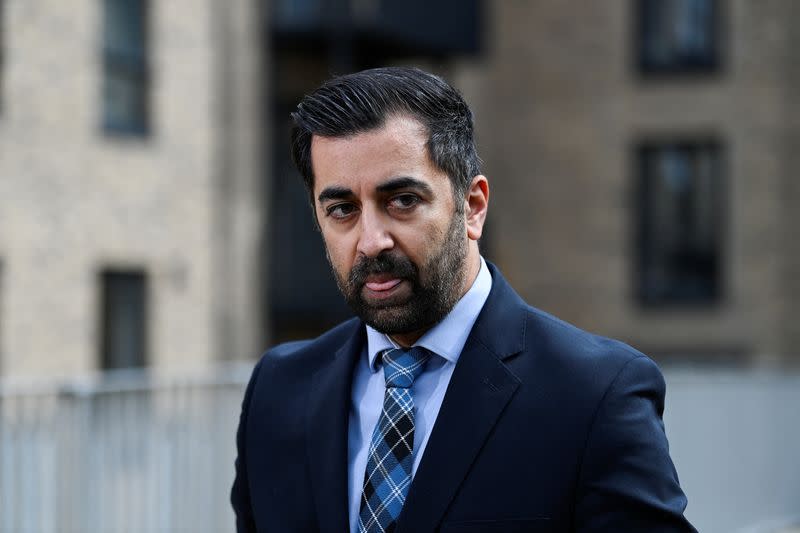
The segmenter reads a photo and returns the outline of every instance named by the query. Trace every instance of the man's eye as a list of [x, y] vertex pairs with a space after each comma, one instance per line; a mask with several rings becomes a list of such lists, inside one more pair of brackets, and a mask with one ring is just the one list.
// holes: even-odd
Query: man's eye
[[347, 203], [338, 204], [328, 207], [326, 210], [327, 215], [337, 219], [345, 218], [351, 214], [355, 211], [355, 205]]
[[408, 209], [415, 206], [419, 202], [419, 198], [415, 195], [411, 194], [402, 194], [396, 196], [391, 199], [390, 204], [394, 207], [402, 209]]

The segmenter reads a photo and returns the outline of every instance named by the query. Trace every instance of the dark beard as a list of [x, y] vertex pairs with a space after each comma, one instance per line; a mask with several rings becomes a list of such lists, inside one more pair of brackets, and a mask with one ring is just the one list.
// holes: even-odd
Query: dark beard
[[[455, 214], [439, 251], [427, 261], [422, 270], [407, 257], [389, 252], [384, 252], [373, 258], [363, 258], [354, 265], [347, 279], [343, 280], [333, 268], [337, 285], [354, 313], [374, 329], [387, 334], [407, 334], [427, 329], [439, 322], [449, 313], [460, 298], [464, 287], [467, 246], [463, 236], [464, 214]], [[367, 276], [380, 273], [389, 273], [394, 277], [407, 281], [411, 286], [411, 297], [400, 303], [374, 306], [363, 299], [362, 292]]]

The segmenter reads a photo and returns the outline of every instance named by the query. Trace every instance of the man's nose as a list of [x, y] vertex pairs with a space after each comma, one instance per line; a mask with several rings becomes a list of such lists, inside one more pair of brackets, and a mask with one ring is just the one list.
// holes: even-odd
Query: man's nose
[[394, 241], [387, 225], [380, 215], [376, 213], [370, 213], [364, 210], [360, 218], [361, 231], [359, 239], [357, 252], [367, 257], [375, 257], [385, 250], [390, 250], [394, 245]]

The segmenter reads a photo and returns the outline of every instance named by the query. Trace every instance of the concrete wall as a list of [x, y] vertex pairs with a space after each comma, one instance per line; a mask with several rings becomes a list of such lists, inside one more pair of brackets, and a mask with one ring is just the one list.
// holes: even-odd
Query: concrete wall
[[780, 375], [767, 372], [721, 371], [694, 369], [666, 368], [667, 395], [664, 419], [672, 458], [676, 466], [682, 487], [689, 500], [686, 515], [699, 531], [706, 533], [760, 533], [784, 531], [777, 526], [800, 525], [800, 463], [797, 459], [797, 451], [800, 447], [800, 412], [796, 407], [800, 402], [800, 375], [791, 373]]

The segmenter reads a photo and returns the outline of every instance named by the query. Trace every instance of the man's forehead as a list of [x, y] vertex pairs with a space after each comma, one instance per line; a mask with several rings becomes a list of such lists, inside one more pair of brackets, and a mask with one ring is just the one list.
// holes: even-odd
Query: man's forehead
[[434, 175], [438, 173], [428, 156], [424, 131], [417, 120], [404, 117], [396, 117], [381, 127], [352, 135], [335, 137], [316, 135], [312, 136], [311, 147], [311, 164], [315, 180], [315, 190], [336, 183], [358, 186], [365, 184], [376, 189], [382, 182], [393, 178], [406, 176], [424, 180], [435, 179]]

